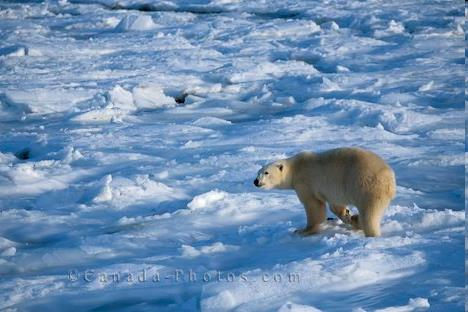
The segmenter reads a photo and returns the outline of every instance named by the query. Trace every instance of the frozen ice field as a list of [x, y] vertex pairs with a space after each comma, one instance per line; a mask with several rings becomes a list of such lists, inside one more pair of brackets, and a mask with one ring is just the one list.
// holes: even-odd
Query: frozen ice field
[[[154, 0], [0, 1], [0, 308], [9, 311], [381, 311], [463, 311], [465, 307], [465, 152], [464, 3], [460, 1], [363, 1], [341, 0], [332, 1]], [[319, 151], [341, 146], [358, 146], [377, 152], [395, 169], [399, 193], [385, 214], [381, 238], [367, 238], [335, 220], [329, 220], [320, 234], [303, 238], [292, 233], [306, 223], [303, 208], [292, 191], [261, 191], [251, 183], [262, 164], [306, 150]]]

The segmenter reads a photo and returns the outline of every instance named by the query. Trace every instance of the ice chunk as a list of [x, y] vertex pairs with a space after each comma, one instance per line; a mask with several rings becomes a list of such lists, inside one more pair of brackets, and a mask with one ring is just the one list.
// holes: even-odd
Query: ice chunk
[[138, 109], [152, 109], [164, 107], [172, 107], [176, 105], [174, 98], [166, 95], [161, 87], [155, 85], [151, 86], [140, 86], [136, 87], [132, 90], [133, 98], [135, 104]]
[[145, 31], [154, 29], [157, 25], [154, 22], [151, 16], [147, 15], [129, 15], [125, 17], [124, 17], [116, 27], [115, 29], [119, 31]]

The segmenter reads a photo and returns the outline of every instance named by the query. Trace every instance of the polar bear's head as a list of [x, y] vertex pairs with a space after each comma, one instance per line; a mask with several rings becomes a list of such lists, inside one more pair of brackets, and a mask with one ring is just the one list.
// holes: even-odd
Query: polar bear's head
[[267, 165], [260, 169], [257, 174], [257, 177], [254, 181], [255, 186], [266, 189], [281, 188], [290, 188], [290, 181], [288, 171], [287, 164], [285, 160], [280, 160]]

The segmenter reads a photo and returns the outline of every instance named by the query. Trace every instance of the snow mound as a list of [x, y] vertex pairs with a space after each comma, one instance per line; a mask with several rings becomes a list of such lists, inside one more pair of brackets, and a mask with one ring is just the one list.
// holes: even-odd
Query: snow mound
[[118, 109], [126, 111], [132, 111], [136, 109], [135, 104], [134, 106], [133, 94], [130, 92], [126, 90], [119, 85], [118, 85], [108, 92], [108, 102], [110, 107], [116, 109]]
[[204, 126], [208, 127], [213, 126], [219, 126], [230, 125], [233, 123], [227, 120], [215, 117], [207, 116], [208, 117], [204, 117], [200, 118], [193, 122], [194, 125], [199, 126]]
[[137, 175], [131, 178], [115, 177], [108, 175], [103, 178], [97, 193], [92, 200], [93, 203], [107, 203], [113, 207], [121, 209], [131, 205], [136, 205], [147, 202], [158, 203], [178, 199], [183, 199], [187, 197], [184, 192], [170, 187], [160, 182], [153, 180], [147, 175]]
[[8, 47], [0, 48], [0, 57], [21, 57], [27, 55], [27, 48], [22, 46], [10, 46]]
[[99, 191], [97, 195], [94, 197], [92, 201], [96, 203], [109, 201], [112, 200], [112, 190], [110, 184], [112, 181], [112, 176], [110, 175], [106, 175], [102, 180], [102, 186]]
[[227, 222], [235, 222], [248, 221], [267, 213], [264, 207], [269, 207], [270, 210], [277, 205], [279, 198], [275, 197], [263, 198], [251, 193], [237, 194], [233, 194], [217, 190], [213, 190], [206, 193], [196, 196], [187, 206], [191, 211], [195, 211], [204, 214], [210, 213], [216, 215], [219, 220], [223, 220]]
[[378, 309], [374, 311], [376, 312], [403, 312], [420, 311], [424, 311], [430, 308], [430, 304], [428, 299], [426, 298], [410, 298], [408, 304], [403, 306], [388, 307], [383, 309]]
[[188, 208], [192, 210], [211, 209], [213, 209], [215, 204], [220, 201], [224, 199], [228, 194], [228, 193], [222, 191], [216, 190], [212, 190], [212, 191], [199, 195], [193, 198], [191, 202], [187, 205]]
[[0, 256], [7, 257], [11, 257], [15, 255], [16, 253], [16, 248], [14, 247], [10, 247], [4, 250], [0, 253]]
[[146, 31], [155, 29], [157, 26], [154, 22], [151, 16], [147, 15], [130, 15], [125, 17], [120, 21], [120, 23], [114, 28], [118, 31]]
[[27, 194], [31, 195], [36, 194], [40, 194], [47, 191], [60, 190], [64, 189], [67, 187], [71, 177], [65, 177], [63, 173], [67, 172], [68, 166], [59, 161], [51, 160], [44, 160], [30, 163], [19, 163], [13, 164], [7, 174], [7, 175], [13, 184], [12, 187], [0, 189], [0, 195], [13, 194]]
[[382, 37], [398, 34], [402, 34], [405, 32], [405, 28], [403, 24], [394, 20], [391, 20], [388, 24], [387, 28], [382, 30], [376, 30], [374, 33], [375, 36], [379, 38]]
[[328, 21], [330, 22], [326, 22], [320, 25], [321, 28], [325, 30], [334, 31], [339, 31], [340, 29], [339, 25], [334, 21]]
[[[11, 257], [15, 255], [17, 250], [15, 246], [19, 245], [18, 244], [10, 240], [3, 237], [0, 237], [0, 256], [5, 257]], [[0, 264], [0, 271], [2, 271], [1, 266]]]
[[320, 312], [322, 311], [314, 307], [305, 305], [298, 304], [291, 302], [287, 301], [284, 305], [279, 308], [277, 312]]
[[244, 61], [235, 61], [239, 64], [236, 64], [238, 69], [233, 70], [233, 73], [228, 76], [229, 83], [242, 83], [264, 79], [279, 78], [288, 74], [316, 75], [320, 72], [312, 65], [301, 61], [287, 61], [265, 62], [260, 63], [253, 67], [248, 63], [242, 64]]
[[388, 131], [398, 133], [404, 133], [424, 129], [432, 124], [440, 121], [442, 117], [438, 115], [427, 112], [421, 112], [397, 106], [391, 106], [384, 104], [353, 100], [325, 100], [321, 101], [309, 101], [309, 107], [314, 111], [318, 113], [326, 113], [328, 120], [345, 125], [353, 124], [355, 125], [373, 127], [381, 127]]
[[260, 37], [271, 38], [287, 36], [288, 37], [293, 37], [309, 35], [320, 32], [322, 28], [313, 21], [298, 21], [288, 20], [286, 21], [275, 21], [275, 23], [267, 23], [263, 25], [256, 30], [252, 32], [250, 36], [255, 37]]
[[100, 122], [119, 121], [126, 116], [140, 110], [149, 110], [174, 107], [176, 104], [174, 98], [167, 96], [161, 87], [156, 85], [144, 85], [138, 86], [129, 91], [121, 86], [118, 85], [106, 93], [106, 103], [105, 107], [99, 108], [95, 108], [89, 111], [77, 115], [72, 118], [73, 121], [84, 122]]
[[463, 226], [465, 219], [464, 211], [454, 211], [450, 209], [442, 210], [423, 209], [414, 204], [413, 207], [394, 205], [390, 206], [386, 212], [384, 221], [385, 219], [389, 222], [382, 222], [382, 231], [389, 234], [386, 235], [394, 234], [395, 232], [402, 233], [409, 231], [416, 231], [421, 232], [432, 231], [442, 229], [447, 226], [452, 227], [458, 227]]
[[6, 91], [4, 100], [11, 106], [15, 106], [21, 108], [26, 113], [46, 114], [62, 112], [69, 110], [79, 103], [90, 99], [94, 96], [91, 91], [80, 88], [60, 88], [37, 88], [22, 90], [10, 90]]
[[219, 253], [229, 251], [235, 251], [240, 249], [236, 246], [226, 245], [220, 242], [216, 242], [211, 245], [206, 246], [202, 246], [199, 248], [191, 247], [193, 246], [183, 244], [180, 249], [182, 257], [190, 258], [194, 258], [199, 256], [202, 255], [207, 255], [215, 253]]
[[174, 98], [166, 95], [163, 90], [160, 86], [148, 85], [150, 86], [140, 86], [133, 88], [132, 93], [135, 106], [139, 109], [154, 109], [168, 107], [174, 107], [176, 104]]

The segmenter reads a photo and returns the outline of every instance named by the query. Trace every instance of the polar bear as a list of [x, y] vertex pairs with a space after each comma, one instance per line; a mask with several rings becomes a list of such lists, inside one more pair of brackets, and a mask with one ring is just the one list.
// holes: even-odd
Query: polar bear
[[[267, 165], [260, 170], [254, 182], [255, 186], [265, 189], [294, 189], [306, 211], [307, 225], [304, 229], [295, 231], [302, 235], [311, 235], [320, 231], [320, 225], [326, 219], [325, 203], [329, 204], [330, 210], [345, 223], [352, 225], [356, 229], [362, 229], [367, 237], [380, 236], [380, 222], [386, 208], [395, 196], [396, 190], [396, 185], [394, 172], [384, 160], [372, 152], [357, 148], [339, 148], [319, 153], [303, 152], [290, 158], [279, 160]], [[352, 205], [358, 208], [359, 214], [352, 217], [346, 205]]]

